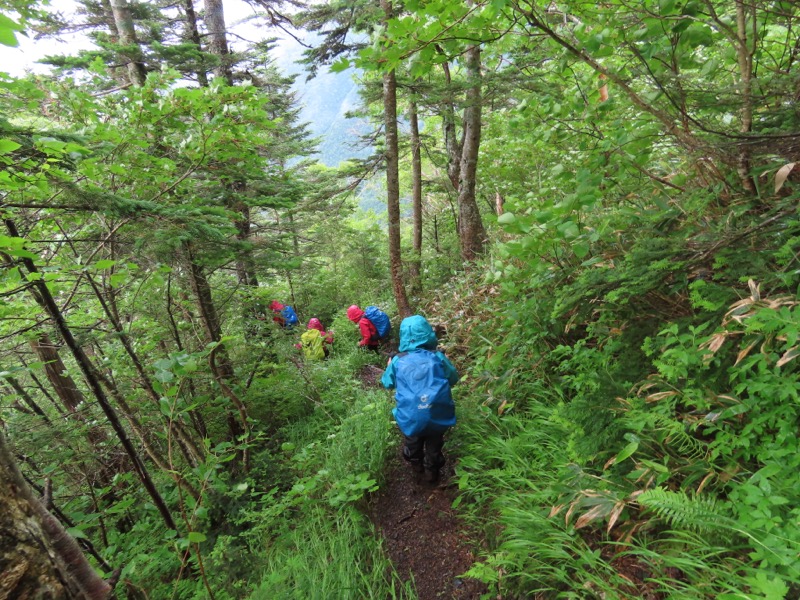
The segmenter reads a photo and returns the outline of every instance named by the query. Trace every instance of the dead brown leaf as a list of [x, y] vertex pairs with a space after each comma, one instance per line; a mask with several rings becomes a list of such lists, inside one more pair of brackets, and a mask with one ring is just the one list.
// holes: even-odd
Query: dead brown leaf
[[789, 176], [797, 163], [796, 162], [792, 162], [783, 166], [776, 172], [775, 179], [775, 194], [777, 194], [783, 186]]
[[602, 505], [597, 505], [585, 513], [576, 521], [575, 528], [579, 529], [588, 525], [594, 521], [606, 515], [606, 506]]
[[613, 527], [616, 523], [619, 517], [627, 504], [623, 500], [614, 505], [609, 517], [609, 521], [608, 526], [606, 531], [610, 533]]
[[786, 351], [781, 358], [777, 361], [776, 366], [781, 367], [800, 355], [800, 350], [797, 345], [796, 345]]

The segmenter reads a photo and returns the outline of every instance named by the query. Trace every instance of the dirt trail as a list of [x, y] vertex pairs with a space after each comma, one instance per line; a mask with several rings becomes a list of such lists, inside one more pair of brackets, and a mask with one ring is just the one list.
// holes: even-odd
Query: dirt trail
[[[472, 549], [476, 546], [466, 527], [451, 507], [456, 495], [452, 458], [448, 457], [448, 464], [444, 467], [438, 484], [426, 483], [421, 474], [413, 472], [397, 451], [387, 467], [386, 483], [372, 499], [370, 516], [384, 538], [388, 553], [403, 581], [413, 578], [419, 600], [478, 599], [487, 591], [485, 585], [476, 580], [461, 577], [476, 561]], [[366, 368], [362, 373], [362, 381], [365, 386], [375, 386], [379, 369]]]

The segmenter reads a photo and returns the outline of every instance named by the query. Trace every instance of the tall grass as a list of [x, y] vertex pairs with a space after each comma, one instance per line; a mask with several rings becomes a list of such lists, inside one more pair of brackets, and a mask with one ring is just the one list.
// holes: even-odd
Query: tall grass
[[400, 580], [369, 520], [361, 509], [365, 495], [378, 488], [393, 435], [388, 394], [380, 390], [364, 389], [354, 376], [352, 370], [375, 358], [343, 351], [336, 359], [302, 366], [302, 388], [294, 391], [295, 396], [305, 398], [307, 403], [301, 416], [280, 430], [281, 449], [294, 474], [291, 484], [280, 490], [273, 490], [270, 504], [254, 517], [254, 525], [248, 535], [252, 550], [261, 556], [259, 582], [250, 596], [251, 600], [290, 598], [372, 598], [376, 599], [415, 598], [414, 591]]
[[471, 574], [494, 586], [506, 598], [527, 597], [531, 594], [542, 594], [548, 598], [590, 597], [594, 594], [613, 598], [613, 590], [625, 584], [602, 558], [599, 551], [592, 547], [560, 518], [550, 518], [549, 511], [558, 498], [564, 479], [564, 471], [572, 468], [565, 464], [567, 433], [559, 424], [548, 417], [548, 408], [533, 404], [526, 414], [499, 419], [484, 407], [469, 405], [469, 399], [462, 402], [463, 417], [455, 435], [462, 456], [456, 468], [464, 508], [475, 525], [483, 529], [488, 545], [484, 563], [472, 570]]
[[352, 506], [347, 506], [333, 513], [324, 505], [308, 506], [302, 513], [302, 519], [293, 519], [293, 527], [288, 527], [269, 550], [267, 566], [260, 585], [250, 596], [251, 600], [300, 599], [322, 599], [342, 598], [383, 600], [415, 597], [412, 591], [399, 580], [392, 565], [364, 515]]

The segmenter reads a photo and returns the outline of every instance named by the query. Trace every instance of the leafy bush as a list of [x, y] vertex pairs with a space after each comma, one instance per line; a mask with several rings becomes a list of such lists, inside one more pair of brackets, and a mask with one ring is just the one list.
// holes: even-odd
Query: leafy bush
[[[598, 235], [590, 246], [590, 256], [578, 257], [562, 244], [557, 264], [531, 252], [559, 236], [550, 227], [533, 233], [537, 212], [520, 213], [506, 222], [520, 236], [499, 249], [479, 291], [496, 293], [487, 305], [471, 304], [461, 318], [469, 332], [475, 364], [468, 377], [472, 412], [456, 430], [461, 503], [485, 529], [489, 544], [484, 562], [472, 572], [508, 594], [628, 596], [638, 584], [649, 593], [689, 598], [722, 597], [745, 590], [753, 597], [782, 598], [800, 588], [797, 476], [797, 365], [799, 328], [797, 258], [788, 256], [797, 221], [784, 204], [768, 212], [738, 210], [735, 217], [719, 214], [702, 198], [694, 207], [698, 213], [672, 214], [668, 229], [654, 214], [607, 211], [587, 219], [587, 227], [599, 232], [625, 230], [624, 238]], [[776, 225], [767, 235], [758, 228], [767, 221]], [[732, 242], [747, 236], [747, 245]]]

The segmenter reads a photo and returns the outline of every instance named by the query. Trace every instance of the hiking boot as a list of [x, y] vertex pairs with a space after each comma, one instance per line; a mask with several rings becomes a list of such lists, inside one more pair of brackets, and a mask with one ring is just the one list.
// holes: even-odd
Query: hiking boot
[[431, 470], [425, 469], [424, 474], [424, 482], [433, 484], [438, 483], [439, 479], [439, 469]]
[[413, 471], [417, 473], [422, 473], [424, 470], [423, 461], [419, 458], [410, 458], [406, 452], [406, 448], [404, 446], [401, 450], [400, 454], [403, 460], [410, 465]]

